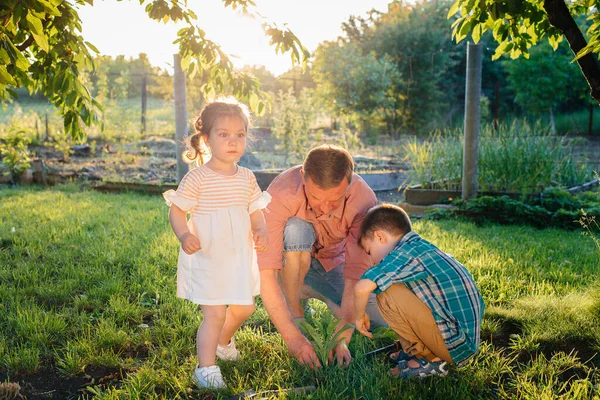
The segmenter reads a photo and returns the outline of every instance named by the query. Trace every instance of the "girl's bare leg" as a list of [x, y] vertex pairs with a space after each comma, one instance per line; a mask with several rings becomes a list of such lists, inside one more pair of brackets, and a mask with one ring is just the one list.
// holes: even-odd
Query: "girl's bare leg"
[[215, 365], [216, 351], [220, 333], [221, 335], [226, 318], [226, 305], [210, 306], [201, 305], [201, 307], [204, 317], [203, 321], [197, 332], [197, 352], [199, 363], [199, 367], [203, 367]]
[[227, 308], [225, 321], [218, 339], [218, 344], [222, 346], [228, 345], [234, 334], [244, 322], [251, 316], [254, 311], [255, 307], [254, 305], [231, 305]]

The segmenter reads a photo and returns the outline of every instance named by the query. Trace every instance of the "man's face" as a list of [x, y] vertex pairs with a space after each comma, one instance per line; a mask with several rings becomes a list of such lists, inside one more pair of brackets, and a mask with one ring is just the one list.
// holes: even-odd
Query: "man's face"
[[361, 240], [361, 245], [366, 253], [370, 255], [374, 265], [379, 264], [394, 248], [398, 242], [397, 238], [395, 238], [387, 232], [383, 231], [375, 231], [372, 237], [369, 238], [365, 237]]
[[328, 189], [323, 189], [319, 187], [312, 182], [311, 178], [303, 174], [303, 179], [305, 190], [309, 205], [318, 216], [325, 214], [327, 214], [341, 206], [344, 202], [349, 186], [347, 179], [343, 179], [341, 183], [336, 187]]

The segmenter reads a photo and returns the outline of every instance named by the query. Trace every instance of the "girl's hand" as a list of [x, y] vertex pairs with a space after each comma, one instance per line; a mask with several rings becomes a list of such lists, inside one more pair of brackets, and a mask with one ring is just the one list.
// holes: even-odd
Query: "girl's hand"
[[365, 313], [362, 318], [359, 318], [355, 320], [355, 329], [365, 336], [371, 338], [373, 337], [371, 333], [367, 330], [370, 328], [370, 320], [367, 314]]
[[268, 238], [267, 233], [266, 231], [262, 229], [258, 229], [258, 230], [253, 231], [253, 238], [255, 245], [255, 247], [256, 251], [260, 252], [265, 251], [268, 245]]
[[184, 235], [180, 240], [182, 248], [186, 254], [190, 255], [200, 250], [201, 248], [200, 242], [197, 237], [192, 234], [192, 233], [189, 232], [185, 234]]

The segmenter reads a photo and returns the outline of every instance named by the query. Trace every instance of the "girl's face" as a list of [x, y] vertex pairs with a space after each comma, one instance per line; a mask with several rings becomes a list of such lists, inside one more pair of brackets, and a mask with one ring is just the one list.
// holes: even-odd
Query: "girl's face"
[[241, 158], [245, 150], [247, 133], [245, 124], [243, 120], [236, 116], [218, 118], [209, 133], [208, 138], [204, 137], [206, 144], [211, 152], [211, 160], [223, 164], [233, 164]]

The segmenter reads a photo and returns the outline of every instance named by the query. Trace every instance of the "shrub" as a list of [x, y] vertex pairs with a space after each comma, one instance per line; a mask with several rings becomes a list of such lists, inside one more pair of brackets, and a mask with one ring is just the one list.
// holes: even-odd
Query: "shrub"
[[31, 153], [28, 147], [31, 143], [31, 139], [24, 130], [12, 128], [7, 135], [0, 143], [0, 153], [2, 156], [2, 164], [8, 168], [8, 173], [12, 175], [13, 182], [17, 181], [19, 176], [28, 168], [31, 166]]

